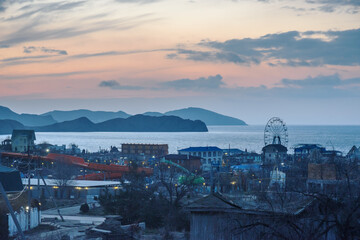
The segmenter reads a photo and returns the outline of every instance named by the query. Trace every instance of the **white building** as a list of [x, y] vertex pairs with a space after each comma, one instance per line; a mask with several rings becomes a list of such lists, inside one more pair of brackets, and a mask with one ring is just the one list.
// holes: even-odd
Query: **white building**
[[12, 151], [15, 152], [25, 152], [32, 151], [34, 147], [34, 142], [36, 139], [34, 130], [13, 130], [11, 139], [12, 145]]

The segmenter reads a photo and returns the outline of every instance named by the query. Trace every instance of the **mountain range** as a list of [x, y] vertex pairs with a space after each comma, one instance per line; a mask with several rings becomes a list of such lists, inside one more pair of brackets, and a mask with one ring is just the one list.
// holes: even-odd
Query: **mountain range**
[[[9, 121], [1, 122], [0, 132], [7, 132], [11, 129], [22, 129], [31, 128], [40, 131], [45, 131], [45, 129], [53, 129], [53, 131], [61, 131], [57, 129], [70, 129], [72, 123], [79, 127], [77, 131], [86, 131], [87, 128], [90, 131], [98, 131], [98, 128], [104, 129], [100, 131], [111, 131], [108, 129], [118, 129], [116, 131], [122, 131], [125, 129], [133, 129], [130, 131], [152, 131], [152, 125], [147, 124], [150, 122], [154, 124], [158, 123], [153, 119], [161, 118], [159, 122], [168, 124], [162, 128], [156, 128], [156, 131], [165, 131], [164, 128], [170, 130], [171, 125], [175, 132], [182, 128], [180, 126], [177, 128], [168, 121], [172, 121], [180, 123], [179, 119], [196, 121], [199, 120], [203, 122], [207, 125], [246, 125], [245, 122], [239, 119], [219, 114], [215, 112], [200, 108], [194, 108], [194, 107], [176, 110], [163, 113], [157, 112], [146, 112], [140, 115], [133, 116], [122, 111], [115, 112], [103, 111], [93, 111], [84, 109], [68, 111], [51, 111], [40, 115], [32, 114], [19, 114], [6, 107], [0, 106], [0, 120], [13, 120]], [[107, 124], [124, 124], [124, 129], [118, 126], [109, 127]], [[188, 121], [185, 125], [184, 130], [189, 128]], [[139, 125], [138, 119], [146, 121]], [[174, 116], [179, 118], [164, 118], [164, 117]], [[153, 117], [151, 118], [141, 118], [140, 116]], [[82, 121], [83, 125], [77, 124]], [[134, 120], [137, 124], [133, 123]]]
[[[199, 120], [203, 121], [207, 125], [246, 125], [246, 123], [239, 119], [219, 114], [215, 112], [200, 108], [189, 107], [191, 108], [186, 108], [167, 112], [163, 113], [157, 112], [146, 112], [141, 115], [157, 117], [166, 116], [176, 116], [185, 119], [195, 120]], [[81, 110], [63, 111], [53, 111], [42, 114], [41, 116], [49, 116], [59, 122], [73, 120], [82, 117], [86, 117], [93, 122], [97, 123], [116, 118], [127, 118], [132, 116], [122, 111], [115, 112], [93, 111], [82, 109]]]
[[48, 112], [40, 115], [41, 116], [50, 117], [54, 119], [55, 121], [60, 122], [78, 119], [78, 118], [85, 117], [92, 121], [92, 122], [97, 123], [112, 119], [119, 118], [127, 118], [132, 116], [122, 111], [115, 112], [103, 111], [92, 111], [84, 109], [79, 109], [81, 110], [61, 111], [57, 110]]
[[117, 118], [98, 123], [94, 123], [87, 118], [83, 117], [74, 120], [66, 121], [45, 126], [32, 127], [26, 126], [14, 120], [0, 120], [0, 134], [10, 134], [13, 129], [32, 129], [38, 132], [207, 132], [208, 130], [205, 124], [199, 120], [187, 120], [174, 116], [165, 116], [157, 117], [142, 115], [136, 115], [125, 118]]
[[19, 114], [14, 112], [8, 108], [6, 107], [0, 106], [0, 120], [11, 119], [9, 120], [14, 120], [24, 125], [29, 126], [42, 126], [52, 124], [58, 122], [50, 115], [45, 116], [33, 114]]
[[94, 123], [87, 118], [83, 117], [73, 120], [63, 122], [41, 127], [34, 127], [35, 131], [40, 132], [207, 132], [208, 130], [206, 126], [202, 121], [196, 120], [187, 120], [174, 116], [168, 116], [156, 117], [141, 115], [137, 115], [126, 118], [117, 118], [98, 123]]

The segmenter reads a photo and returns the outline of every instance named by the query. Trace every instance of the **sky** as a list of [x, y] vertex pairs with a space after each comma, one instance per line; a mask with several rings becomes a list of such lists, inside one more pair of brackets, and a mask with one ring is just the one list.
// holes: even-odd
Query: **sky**
[[223, 114], [239, 118], [250, 124], [265, 124], [269, 118], [276, 116], [282, 118], [288, 124], [360, 125], [360, 0], [143, 0], [103, 0], [99, 1], [35, 0], [0, 0], [0, 104], [20, 113], [42, 113], [52, 110], [70, 110], [83, 108], [92, 110], [123, 111], [134, 114], [150, 111], [162, 112], [187, 107], [201, 107]]

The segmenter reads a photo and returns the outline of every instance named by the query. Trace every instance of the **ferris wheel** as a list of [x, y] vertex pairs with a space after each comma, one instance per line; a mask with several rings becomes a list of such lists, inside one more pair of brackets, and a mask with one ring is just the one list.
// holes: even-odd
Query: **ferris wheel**
[[288, 135], [287, 128], [285, 122], [281, 119], [277, 117], [272, 117], [267, 123], [265, 127], [264, 134], [264, 140], [265, 146], [271, 144], [280, 144], [284, 146], [287, 146], [288, 142]]

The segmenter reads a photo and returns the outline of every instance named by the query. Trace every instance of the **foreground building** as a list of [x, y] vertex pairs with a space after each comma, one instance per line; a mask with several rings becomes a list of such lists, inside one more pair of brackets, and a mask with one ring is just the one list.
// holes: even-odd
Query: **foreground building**
[[[103, 193], [108, 192], [112, 194], [122, 187], [120, 181], [103, 181], [81, 180], [75, 180], [53, 179], [45, 179], [46, 187], [44, 183], [41, 179], [34, 178], [28, 179], [23, 177], [22, 182], [25, 186], [26, 185], [30, 184], [31, 195], [36, 198], [49, 198], [53, 195], [55, 198], [66, 199], [79, 199], [85, 201], [85, 202], [89, 199], [93, 199], [95, 196], [98, 197]], [[48, 188], [49, 192], [45, 189]]]
[[223, 240], [274, 239], [312, 239], [333, 240], [337, 239], [334, 232], [335, 227], [328, 229], [328, 223], [324, 220], [329, 216], [324, 216], [318, 209], [323, 207], [319, 203], [312, 198], [297, 196], [292, 193], [285, 194], [281, 197], [287, 200], [281, 204], [279, 200], [269, 196], [267, 202], [258, 202], [254, 204], [248, 201], [238, 202], [234, 202], [217, 193], [213, 193], [190, 204], [187, 208], [191, 215], [190, 232], [190, 240]]

